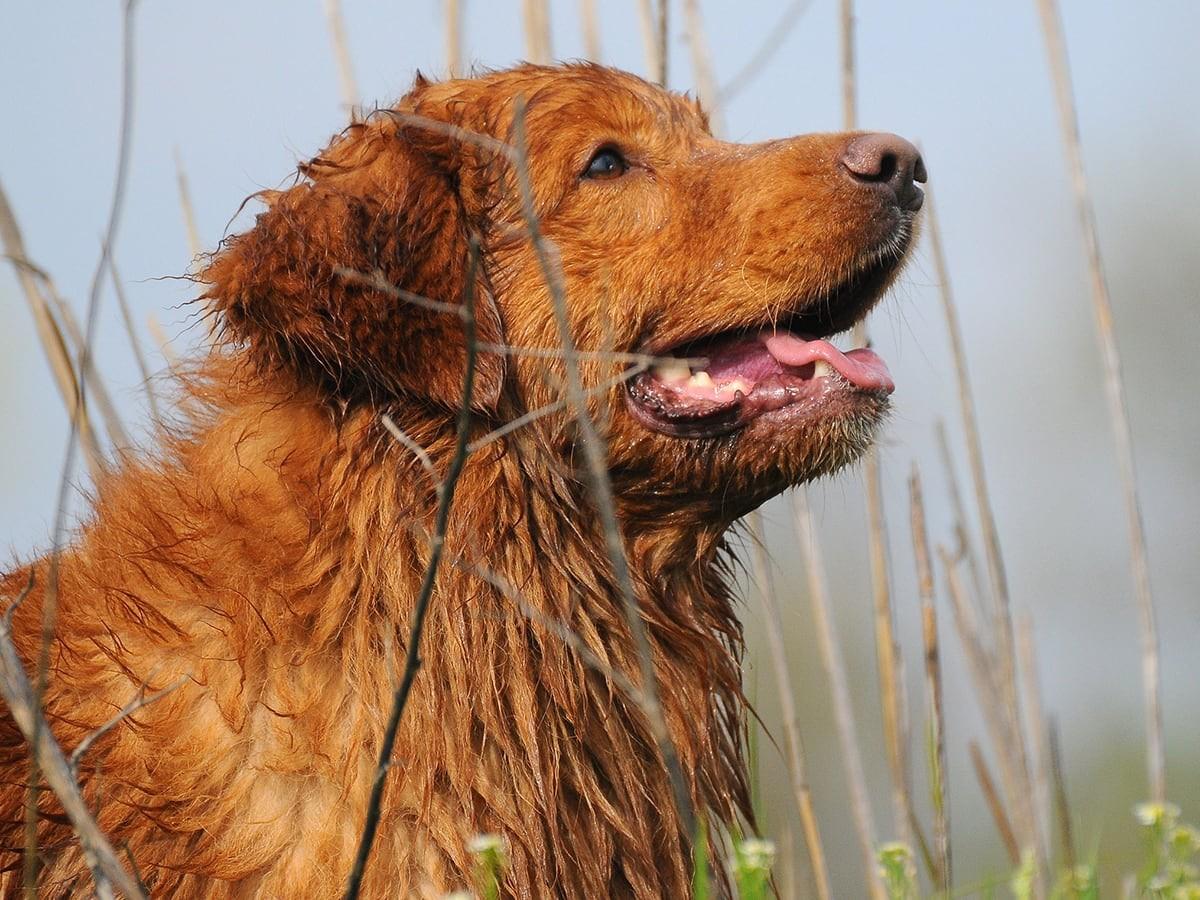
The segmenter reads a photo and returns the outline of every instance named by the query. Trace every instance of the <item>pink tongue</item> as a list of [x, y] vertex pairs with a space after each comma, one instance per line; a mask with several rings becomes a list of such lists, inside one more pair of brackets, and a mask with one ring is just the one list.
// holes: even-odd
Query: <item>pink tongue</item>
[[764, 337], [763, 342], [771, 356], [779, 363], [791, 367], [799, 367], [823, 360], [854, 385], [862, 389], [893, 392], [895, 387], [885, 362], [870, 349], [857, 349], [844, 353], [825, 340], [804, 340], [788, 332], [778, 332]]

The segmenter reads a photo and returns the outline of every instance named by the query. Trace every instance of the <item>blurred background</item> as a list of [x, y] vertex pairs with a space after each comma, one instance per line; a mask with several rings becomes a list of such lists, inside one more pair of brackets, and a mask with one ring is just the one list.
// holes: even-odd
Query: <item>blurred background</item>
[[[1072, 202], [1043, 40], [1033, 1], [998, 4], [863, 0], [856, 4], [859, 119], [862, 128], [895, 131], [921, 143], [930, 174], [969, 357], [988, 474], [1015, 610], [1033, 618], [1045, 708], [1058, 719], [1080, 853], [1099, 861], [1108, 894], [1140, 856], [1132, 806], [1146, 797], [1138, 630], [1124, 519], [1089, 296], [1082, 238]], [[1200, 110], [1196, 103], [1200, 4], [1185, 0], [1145, 3], [1063, 0], [1062, 9], [1084, 145], [1124, 365], [1161, 636], [1169, 795], [1193, 820], [1200, 816], [1200, 412], [1194, 383], [1200, 380]], [[247, 194], [278, 185], [348, 121], [332, 42], [322, 3], [178, 4], [143, 0], [137, 13], [135, 121], [126, 211], [114, 253], [141, 338], [159, 372], [167, 365], [146, 320], [156, 316], [179, 354], [203, 339], [188, 282], [170, 279], [190, 269], [191, 253], [178, 198], [176, 158], [187, 172], [203, 249], [251, 221], [255, 208], [236, 213]], [[25, 235], [27, 251], [82, 317], [111, 198], [120, 109], [121, 9], [113, 3], [4, 4], [0, 68], [8, 87], [0, 96], [0, 178]], [[907, 479], [914, 461], [922, 470], [932, 541], [951, 544], [953, 519], [934, 426], [945, 419], [963, 486], [967, 472], [946, 330], [929, 246], [924, 240], [904, 279], [870, 322], [872, 338], [896, 377], [895, 411], [880, 450], [898, 637], [908, 674], [917, 792], [926, 821], [920, 624], [909, 534]], [[727, 138], [745, 142], [842, 126], [837, 2], [700, 3]], [[15, 276], [0, 267], [0, 542], [8, 562], [48, 547], [68, 422]], [[862, 895], [861, 865], [789, 505], [777, 499], [764, 510], [816, 805], [837, 896]], [[846, 660], [880, 839], [895, 837], [879, 713], [862, 474], [852, 470], [810, 491]], [[416, 72], [447, 74], [444, 4], [346, 0], [345, 34], [362, 104], [388, 104], [404, 93]], [[942, 619], [955, 869], [963, 887], [1010, 869], [967, 758], [967, 741], [986, 737], [944, 596], [937, 598]], [[460, 11], [463, 64], [502, 67], [529, 55], [518, 0], [467, 0]], [[95, 358], [127, 422], [149, 423], [139, 374], [110, 287], [105, 284]], [[804, 858], [781, 752], [765, 738], [758, 749], [765, 832], [801, 872]], [[597, 4], [601, 61], [645, 74], [647, 57], [633, 0]], [[768, 665], [758, 604], [747, 602], [748, 686], [768, 729], [782, 745], [778, 699]], [[554, 59], [587, 56], [578, 2], [554, 0], [549, 5]], [[695, 89], [681, 3], [668, 18], [669, 86]]]

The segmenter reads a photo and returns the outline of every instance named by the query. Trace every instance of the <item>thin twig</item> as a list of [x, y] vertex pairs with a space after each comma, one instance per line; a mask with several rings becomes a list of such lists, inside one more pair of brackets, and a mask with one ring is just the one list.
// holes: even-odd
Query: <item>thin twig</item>
[[876, 835], [849, 692], [847, 676], [835, 622], [831, 613], [823, 561], [818, 547], [805, 488], [798, 488], [793, 495], [793, 509], [798, 541], [806, 565], [818, 645], [829, 682], [835, 719], [850, 798], [852, 813], [871, 896], [876, 899], [885, 897], [875, 857]]
[[727, 106], [760, 72], [770, 60], [783, 46], [792, 29], [812, 4], [812, 0], [793, 0], [768, 31], [762, 43], [742, 68], [719, 90], [719, 98], [723, 106]]
[[[575, 349], [573, 354], [580, 359], [592, 359], [648, 367], [659, 365], [702, 367], [708, 364], [707, 357], [658, 356], [649, 354], [625, 352], [609, 350], [585, 350]], [[539, 347], [532, 347], [480, 342], [479, 351], [515, 356], [562, 359], [566, 356], [563, 348]]]
[[427, 451], [422, 447], [397, 425], [389, 415], [384, 414], [380, 416], [382, 423], [392, 436], [415, 456], [430, 476], [436, 489], [440, 490], [442, 481]]
[[[531, 410], [483, 435], [470, 445], [473, 452], [539, 419], [573, 406], [572, 398], [567, 397]], [[586, 398], [606, 392], [614, 386], [623, 383], [645, 371], [646, 366], [639, 364], [582, 392]]]
[[132, 714], [150, 705], [171, 693], [188, 681], [188, 677], [184, 676], [166, 687], [150, 695], [145, 694], [146, 685], [142, 684], [135, 696], [112, 717], [98, 728], [92, 731], [80, 742], [72, 753], [68, 761], [71, 771], [77, 779], [80, 763], [85, 755], [98, 740]]
[[363, 829], [345, 893], [346, 900], [354, 900], [359, 894], [366, 865], [371, 851], [381, 815], [382, 796], [399, 726], [416, 675], [422, 663], [419, 651], [425, 621], [444, 548], [450, 510], [458, 480], [468, 455], [468, 438], [472, 420], [471, 407], [476, 370], [476, 341], [475, 296], [480, 254], [478, 240], [471, 238], [470, 255], [461, 314], [466, 342], [466, 359], [462, 403], [458, 412], [455, 449], [438, 491], [438, 504], [430, 549], [430, 556], [416, 600], [402, 678], [396, 690], [380, 749], [379, 759], [373, 781]]
[[190, 192], [188, 181], [180, 151], [177, 146], [174, 152], [177, 183], [181, 210], [188, 244], [192, 260], [198, 259], [202, 251], [202, 244]]
[[683, 8], [688, 42], [691, 53], [692, 71], [700, 100], [708, 115], [712, 132], [719, 137], [723, 135], [725, 130], [721, 93], [718, 88], [712, 62], [712, 54], [707, 42], [699, 0], [683, 0]]
[[823, 900], [831, 897], [828, 870], [813, 804], [795, 694], [789, 672], [783, 638], [783, 623], [779, 604], [764, 547], [765, 533], [761, 511], [757, 510], [748, 517], [754, 577], [763, 611], [768, 648], [781, 707], [789, 776], [803, 831], [817, 896]]
[[84, 453], [93, 481], [97, 480], [104, 470], [103, 454], [80, 393], [76, 372], [67, 343], [52, 313], [35, 274], [38, 269], [28, 262], [21, 233], [5, 192], [0, 185], [0, 237], [6, 256], [15, 266], [18, 279], [30, 309], [41, 345], [70, 418], [76, 422], [80, 440], [84, 447]]
[[1132, 435], [1121, 369], [1121, 361], [1114, 330], [1112, 304], [1100, 249], [1095, 214], [1087, 180], [1062, 23], [1056, 0], [1038, 0], [1075, 201], [1085, 244], [1092, 301], [1105, 372], [1105, 389], [1114, 436], [1126, 515], [1135, 590], [1141, 633], [1142, 670], [1147, 748], [1147, 772], [1151, 798], [1160, 804], [1166, 800], [1165, 756], [1161, 702], [1159, 643], [1136, 472]]
[[361, 97], [354, 74], [352, 62], [340, 0], [324, 0], [324, 10], [334, 52], [343, 104], [346, 110], [353, 112], [358, 106]]
[[[103, 278], [116, 242], [124, 208], [131, 150], [135, 92], [135, 18], [136, 0], [125, 0], [122, 14], [121, 94], [116, 169], [107, 222], [101, 243], [101, 252], [91, 279], [79, 366], [81, 372], [88, 372], [98, 319]], [[54, 637], [62, 547], [65, 539], [67, 512], [77, 452], [81, 445], [87, 448], [79, 430], [83, 420], [72, 417], [58, 490], [53, 527], [48, 582], [43, 596], [40, 644], [34, 684], [34, 709], [41, 710], [48, 677], [51, 645]], [[25, 859], [24, 876], [26, 891], [35, 888], [38, 864], [37, 850], [38, 788], [39, 754], [32, 754], [26, 810]], [[87, 378], [82, 378], [78, 386], [78, 404], [86, 408]], [[40, 727], [41, 717], [33, 719], [35, 733], [33, 743], [38, 746], [36, 729]]]
[[[379, 272], [367, 273], [338, 265], [332, 270], [335, 276], [379, 290], [391, 297], [431, 311], [460, 316], [461, 308], [455, 305], [434, 300], [401, 288], [390, 282]], [[689, 366], [699, 367], [708, 363], [707, 357], [660, 356], [640, 353], [605, 350], [576, 350], [570, 354], [582, 359], [593, 359], [616, 363], [628, 363], [643, 370], [656, 365]], [[528, 347], [481, 341], [477, 343], [477, 350], [482, 353], [538, 358], [565, 359], [568, 353], [560, 347]]]
[[595, 0], [580, 0], [580, 12], [586, 57], [593, 62], [601, 62], [602, 58], [599, 23], [596, 12]]
[[[31, 756], [38, 761], [38, 769], [58, 799], [73, 828], [94, 881], [96, 895], [101, 898], [113, 898], [113, 885], [129, 898], [142, 898], [146, 896], [137, 883], [125, 870], [91, 813], [76, 780], [71, 766], [50, 730], [13, 642], [11, 613], [33, 587], [32, 577], [23, 592], [0, 619], [0, 690], [12, 718], [31, 746]], [[26, 881], [26, 888], [37, 886]]]
[[1020, 848], [1009, 819], [1005, 811], [1003, 802], [997, 790], [982, 752], [977, 741], [971, 740], [968, 745], [971, 758], [978, 781], [1012, 865], [1017, 866], [1020, 862]]
[[132, 316], [132, 312], [125, 293], [123, 284], [114, 260], [110, 260], [109, 269], [118, 305], [134, 357], [142, 378], [142, 382], [152, 419], [157, 423], [161, 417], [148, 363], [136, 330]]
[[543, 65], [549, 64], [552, 57], [552, 48], [548, 5], [546, 0], [522, 0], [522, 5], [526, 44], [526, 53], [530, 62]]
[[366, 273], [342, 266], [336, 266], [332, 269], [334, 275], [345, 280], [364, 285], [399, 300], [427, 310], [454, 315], [461, 315], [461, 306], [434, 300], [403, 289], [389, 282], [381, 272]]
[[944, 701], [940, 647], [935, 599], [935, 582], [928, 542], [920, 477], [915, 463], [909, 480], [910, 494], [911, 528], [921, 608], [926, 694], [929, 719], [929, 752], [934, 818], [933, 835], [937, 866], [934, 871], [934, 885], [940, 892], [947, 893], [951, 890], [953, 878], [950, 830], [949, 777], [947, 760]]
[[550, 245], [542, 236], [535, 206], [526, 150], [525, 102], [519, 98], [514, 121], [517, 150], [516, 169], [523, 215], [539, 266], [550, 293], [560, 342], [565, 352], [566, 390], [573, 407], [590, 491], [598, 513], [610, 562], [619, 589], [638, 658], [647, 719], [671, 781], [682, 831], [689, 838], [696, 833], [693, 807], [676, 751], [663, 713], [651, 647], [629, 570], [609, 478], [607, 446], [597, 430], [588, 409], [568, 317], [566, 299], [559, 266]]

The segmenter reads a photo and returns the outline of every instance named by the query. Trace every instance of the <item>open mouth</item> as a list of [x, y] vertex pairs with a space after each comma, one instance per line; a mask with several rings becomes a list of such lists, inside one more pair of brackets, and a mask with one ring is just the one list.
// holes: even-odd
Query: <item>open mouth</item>
[[866, 315], [890, 281], [904, 254], [902, 249], [867, 268], [817, 303], [805, 303], [803, 310], [776, 324], [762, 324], [698, 338], [654, 354], [667, 360], [630, 380], [627, 395], [630, 411], [646, 428], [676, 437], [716, 437], [741, 428], [758, 418], [784, 409], [787, 415], [818, 417], [836, 402], [867, 394], [882, 401], [895, 387], [885, 362], [870, 349], [840, 350], [825, 338], [845, 330]]

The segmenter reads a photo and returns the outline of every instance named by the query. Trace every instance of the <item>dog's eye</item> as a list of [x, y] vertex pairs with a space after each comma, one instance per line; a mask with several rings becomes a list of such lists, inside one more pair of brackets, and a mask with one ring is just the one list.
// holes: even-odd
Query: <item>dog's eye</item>
[[601, 149], [594, 154], [583, 173], [584, 178], [600, 180], [618, 178], [628, 170], [628, 164], [622, 155], [615, 149], [610, 147]]

